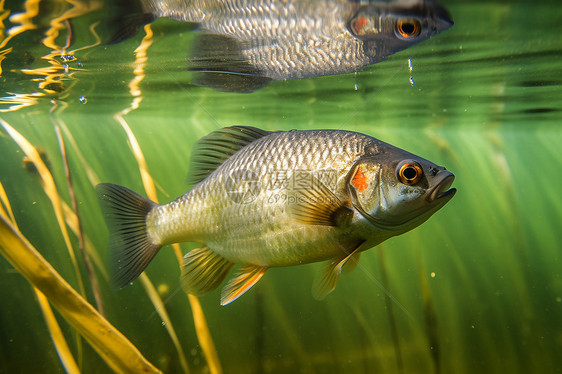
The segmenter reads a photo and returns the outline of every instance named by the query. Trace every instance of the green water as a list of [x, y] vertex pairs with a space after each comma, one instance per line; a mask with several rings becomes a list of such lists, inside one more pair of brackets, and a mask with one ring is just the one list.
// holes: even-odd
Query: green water
[[[67, 125], [64, 136], [83, 229], [103, 261], [107, 261], [107, 233], [85, 163], [103, 180], [143, 192], [140, 171], [116, 114], [139, 104], [123, 116], [139, 143], [163, 203], [186, 192], [190, 150], [197, 138], [228, 125], [247, 125], [272, 130], [336, 128], [364, 132], [445, 166], [455, 174], [456, 197], [422, 226], [364, 253], [356, 270], [342, 276], [335, 291], [322, 301], [313, 300], [310, 290], [315, 275], [323, 264], [271, 269], [253, 289], [228, 307], [219, 306], [220, 290], [200, 298], [224, 373], [562, 373], [562, 229], [561, 169], [562, 37], [558, 1], [443, 1], [456, 23], [449, 31], [356, 74], [274, 83], [252, 94], [228, 94], [190, 85], [184, 62], [192, 36], [187, 25], [161, 18], [152, 24], [154, 35], [147, 56], [139, 96], [132, 96], [128, 85], [134, 78], [135, 51], [145, 34], [142, 30], [134, 37], [119, 44], [94, 46], [74, 53], [83, 69], [65, 78], [63, 92], [44, 95], [34, 105], [0, 113], [0, 117], [46, 153], [58, 191], [67, 203], [71, 204], [54, 123]], [[0, 258], [0, 373], [64, 372], [31, 286], [4, 258]], [[22, 167], [24, 154], [10, 136], [0, 127], [0, 177], [21, 232], [74, 288], [79, 285], [52, 209], [36, 173]], [[115, 292], [96, 265], [106, 316], [156, 367], [168, 373], [183, 372], [175, 347], [140, 283]], [[24, 75], [21, 70], [51, 66], [41, 58], [52, 50], [40, 42], [50, 21], [66, 9], [63, 2], [43, 2], [44, 15], [33, 19], [40, 26], [16, 36], [5, 48], [14, 47], [1, 64], [0, 96], [39, 92], [37, 76]], [[187, 298], [180, 290], [165, 303], [192, 374], [209, 372], [198, 342]], [[179, 269], [171, 248], [164, 248], [146, 272], [165, 300], [179, 287]], [[86, 343], [78, 344], [75, 331], [57, 314], [58, 320], [72, 352], [84, 373], [110, 372], [108, 366]], [[95, 43], [95, 38], [87, 28], [101, 16], [97, 11], [75, 18], [72, 50]], [[94, 303], [82, 259], [78, 259], [89, 302]], [[5, 8], [21, 13], [22, 3], [4, 4]], [[412, 58], [414, 86], [410, 85], [408, 61]], [[63, 28], [57, 41], [61, 46], [67, 36]], [[78, 248], [77, 236], [70, 234], [73, 246]], [[195, 246], [182, 244], [184, 254]], [[382, 291], [383, 282], [392, 299]]]

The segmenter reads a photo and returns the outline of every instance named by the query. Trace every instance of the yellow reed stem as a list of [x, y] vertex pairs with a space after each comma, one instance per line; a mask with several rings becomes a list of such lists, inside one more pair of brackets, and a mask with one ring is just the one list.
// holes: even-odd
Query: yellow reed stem
[[80, 371], [66, 341], [54, 314], [45, 295], [38, 290], [37, 288], [33, 287], [35, 292], [52, 339], [53, 341], [59, 357], [67, 373], [72, 374], [79, 374]]
[[419, 273], [423, 312], [425, 325], [425, 332], [427, 337], [430, 356], [432, 361], [435, 374], [441, 374], [440, 355], [440, 351], [438, 322], [437, 315], [431, 292], [426, 276], [424, 273], [424, 268], [422, 259], [418, 251], [418, 262], [420, 271]]
[[[36, 294], [39, 305], [41, 309], [56, 350], [63, 365], [67, 373], [73, 374], [80, 372], [57, 321], [48, 302], [46, 297], [35, 286], [33, 289]], [[11, 207], [10, 203], [1, 182], [0, 183], [0, 200], [2, 204], [0, 204], [0, 217], [13, 225], [13, 226], [17, 231], [17, 226]]]
[[[88, 236], [84, 234], [84, 243], [85, 249], [93, 263], [98, 271], [102, 275], [104, 279], [109, 280], [109, 276], [106, 269], [105, 265], [96, 249], [91, 241]], [[62, 204], [63, 211], [66, 219], [66, 223], [73, 233], [78, 237], [78, 218], [74, 211], [70, 207], [70, 206], [63, 201]]]
[[0, 183], [0, 200], [2, 203], [0, 206], [0, 213], [5, 219], [15, 223], [15, 219], [6, 193], [4, 188], [1, 182]]
[[[72, 176], [68, 162], [66, 147], [58, 121], [52, 118], [52, 121], [57, 139], [59, 143], [59, 149], [61, 154], [69, 193], [72, 204], [73, 211], [75, 211], [77, 235], [79, 241], [78, 245], [87, 274], [94, 297], [98, 311], [103, 315], [104, 315], [103, 301], [101, 297], [101, 293], [98, 280], [93, 268], [90, 258], [85, 248], [85, 240], [80, 218], [76, 196], [72, 180]], [[56, 101], [52, 112], [57, 108]]]
[[134, 345], [129, 341], [102, 316], [61, 277], [56, 271], [24, 237], [18, 231], [18, 230], [1, 215], [0, 220], [0, 253], [35, 287], [44, 294], [52, 305], [57, 309], [70, 325], [74, 327], [116, 373], [160, 373], [160, 371], [144, 358]]
[[[158, 201], [154, 180], [150, 174], [141, 148], [134, 134], [123, 117], [132, 111], [138, 108], [142, 99], [142, 92], [139, 85], [145, 77], [144, 66], [147, 60], [147, 51], [152, 42], [153, 33], [149, 24], [144, 27], [145, 36], [135, 51], [136, 60], [135, 61], [134, 78], [129, 84], [129, 89], [131, 94], [134, 98], [129, 108], [127, 108], [115, 115], [115, 119], [119, 122], [127, 135], [129, 145], [136, 159], [144, 188], [148, 198], [156, 202]], [[198, 339], [212, 374], [217, 374], [222, 372], [219, 360], [201, 307], [196, 297], [188, 294], [188, 298], [191, 306]], [[172, 247], [180, 265], [183, 263], [183, 257], [179, 245], [175, 243]], [[161, 306], [154, 304], [158, 313], [161, 317], [166, 313], [163, 302]], [[166, 326], [175, 345], [176, 343], [174, 337], [175, 333], [171, 324], [166, 324]], [[185, 355], [178, 342], [176, 348], [180, 356]], [[145, 285], [145, 289], [150, 296], [150, 291]], [[157, 300], [161, 300], [156, 292]]]
[[[139, 278], [143, 285], [150, 299], [154, 305], [157, 311], [175, 346], [179, 353], [182, 352], [180, 343], [171, 321], [165, 308], [165, 306], [160, 296], [155, 288], [153, 284], [145, 273], [142, 273]], [[183, 354], [179, 354], [180, 363], [185, 374], [190, 372], [186, 358]]]
[[[398, 334], [398, 329], [394, 315], [392, 299], [390, 298], [389, 294], [385, 293], [385, 301], [390, 330], [393, 342], [396, 359], [397, 372], [400, 374], [404, 374], [404, 367]], [[387, 270], [389, 269], [385, 259], [383, 246], [379, 245], [377, 252], [380, 266], [381, 278], [381, 282], [385, 290], [390, 290]]]
[[201, 305], [197, 297], [188, 293], [188, 297], [191, 307], [198, 340], [205, 355], [211, 374], [222, 374], [219, 358], [216, 351]]
[[[201, 346], [212, 374], [218, 374], [222, 372], [217, 353], [201, 307], [197, 298], [192, 295], [188, 295], [188, 297], [191, 307], [198, 340]], [[141, 148], [138, 142], [130, 128], [122, 116], [115, 116], [120, 123], [127, 134], [129, 143], [139, 166], [140, 171], [147, 196], [152, 200], [156, 202], [158, 201], [154, 182], [147, 168], [146, 162]], [[183, 257], [179, 245], [177, 244], [172, 246], [181, 267]], [[159, 314], [162, 313], [164, 306], [160, 309], [155, 305]]]
[[61, 128], [63, 131], [65, 136], [68, 140], [73, 149], [73, 151], [76, 155], [81, 164], [82, 167], [86, 173], [89, 181], [94, 186], [100, 183], [100, 179], [99, 178], [93, 169], [86, 160], [81, 151], [77, 143], [72, 134], [69, 130], [65, 123], [61, 121], [60, 124]]
[[65, 223], [64, 214], [62, 208], [62, 200], [59, 195], [53, 178], [50, 172], [38, 153], [35, 147], [24, 137], [4, 120], [0, 118], [0, 122], [7, 132], [23, 151], [36, 168], [41, 178], [42, 187], [49, 198], [53, 207], [56, 218], [68, 252], [70, 256], [78, 282], [79, 289], [81, 294], [85, 296], [85, 290], [81, 274]]
[[[147, 276], [143, 273], [140, 278], [143, 285], [157, 312], [162, 319], [179, 355], [184, 371], [188, 373], [189, 371], [186, 358], [178, 339], [173, 326], [166, 312], [165, 306], [157, 292], [155, 291]], [[137, 140], [127, 123], [121, 115], [117, 115], [116, 118], [124, 129], [127, 135], [129, 144], [138, 163], [144, 187], [148, 197], [153, 201], [157, 201], [157, 196], [155, 186], [153, 179], [148, 171], [145, 159], [143, 153]], [[185, 367], [183, 364], [185, 361]]]

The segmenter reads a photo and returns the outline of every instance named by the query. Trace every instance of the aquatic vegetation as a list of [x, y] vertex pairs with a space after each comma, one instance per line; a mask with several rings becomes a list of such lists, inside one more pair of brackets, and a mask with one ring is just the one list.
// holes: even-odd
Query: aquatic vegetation
[[[145, 360], [132, 344], [113, 327], [67, 284], [25, 239], [18, 232], [5, 218], [0, 217], [0, 248], [3, 249], [2, 253], [32, 284], [38, 288], [66, 319], [92, 346], [105, 360], [110, 367], [117, 372], [161, 372]], [[68, 372], [76, 372], [76, 365], [56, 327], [52, 326], [53, 319], [50, 310], [44, 306], [51, 329], [59, 349], [59, 354]], [[40, 297], [41, 303], [44, 304], [44, 300]]]
[[[562, 49], [559, 18], [549, 2], [474, 3], [442, 0], [455, 19], [455, 27], [358, 74], [275, 82], [249, 95], [218, 92], [191, 84], [192, 73], [187, 70], [187, 50], [197, 37], [186, 24], [159, 18], [126, 41], [113, 45], [95, 45], [107, 29], [101, 20], [108, 4], [88, 13], [67, 17], [75, 1], [5, 1], [0, 1], [0, 111], [0, 283], [0, 370], [11, 372], [98, 372], [139, 370], [187, 373], [223, 372], [482, 373], [547, 373], [561, 371], [562, 323], [561, 243], [562, 201], [559, 197], [561, 155], [559, 54]], [[253, 126], [268, 130], [343, 129], [369, 134], [451, 168], [459, 192], [449, 204], [421, 227], [363, 254], [355, 270], [341, 278], [335, 291], [323, 301], [311, 299], [312, 278], [325, 267], [312, 265], [270, 270], [250, 292], [225, 308], [218, 305], [219, 292], [196, 298], [181, 291], [180, 261], [194, 246], [182, 244], [160, 254], [139, 281], [121, 291], [111, 289], [108, 273], [107, 233], [93, 187], [103, 181], [127, 186], [155, 200], [166, 202], [188, 190], [189, 156], [196, 139], [225, 126]], [[94, 286], [85, 266], [85, 251], [97, 280], [104, 317], [98, 312]], [[365, 180], [359, 175], [354, 181], [361, 190]]]
[[[2, 200], [8, 211], [13, 223], [3, 221], [6, 234], [0, 246], [5, 250], [4, 254], [17, 269], [26, 276], [31, 283], [44, 291], [37, 290], [38, 299], [60, 358], [67, 372], [80, 372], [54, 317], [47, 301], [55, 305], [68, 322], [98, 351], [112, 369], [118, 372], [160, 372], [142, 357], [135, 347], [101, 316], [91, 311], [91, 306], [84, 298], [86, 292], [77, 260], [67, 229], [67, 223], [79, 239], [78, 243], [98, 309], [103, 314], [102, 299], [97, 278], [92, 266], [89, 255], [93, 256], [100, 272], [107, 278], [105, 269], [91, 243], [82, 230], [75, 192], [72, 184], [66, 149], [62, 131], [66, 133], [93, 185], [98, 184], [98, 177], [86, 161], [65, 123], [55, 114], [51, 118], [58, 141], [72, 203], [70, 208], [61, 198], [51, 173], [44, 160], [45, 152], [39, 153], [38, 148], [34, 146], [5, 120], [0, 119], [2, 125], [7, 133], [26, 154], [26, 161], [39, 176], [43, 189], [51, 201], [56, 217], [75, 271], [81, 296], [75, 294], [73, 290], [45, 261], [17, 230], [7, 196], [2, 188]], [[73, 29], [68, 28], [67, 45], [62, 48], [57, 47], [58, 26], [47, 30], [43, 44], [55, 51], [44, 58], [53, 64], [53, 68], [21, 71], [31, 75], [46, 75], [38, 87], [49, 93], [60, 93], [69, 90], [72, 86], [64, 86], [53, 91], [53, 82], [62, 83], [69, 71], [67, 63], [77, 61], [73, 54], [80, 49], [91, 48], [100, 42], [67, 53]], [[144, 274], [141, 279], [146, 292], [163, 322], [177, 350], [183, 372], [189, 373], [188, 363], [164, 304], [148, 277]], [[190, 296], [189, 300], [193, 308], [195, 327], [203, 350], [208, 357], [211, 372], [220, 374], [221, 370], [201, 307], [195, 297]], [[133, 106], [118, 116], [132, 143], [144, 181], [156, 199], [154, 185], [134, 136], [122, 116], [138, 106], [138, 102], [133, 101]], [[144, 77], [142, 66], [146, 59], [145, 53], [152, 37], [150, 26], [145, 26], [146, 36], [137, 50], [137, 67], [134, 80], [130, 84], [132, 97], [140, 97], [140, 90], [134, 89]], [[74, 7], [55, 21], [54, 25], [92, 10], [80, 8], [81, 3], [76, 3]], [[13, 256], [13, 251], [26, 247], [37, 259], [34, 266], [32, 260], [25, 261]], [[28, 105], [25, 100], [18, 99], [4, 111], [12, 112]], [[53, 101], [52, 113], [63, 112], [66, 104]], [[32, 267], [44, 266], [46, 270], [35, 275]], [[25, 20], [32, 18], [36, 7], [33, 12], [27, 11], [27, 17], [16, 18]], [[86, 100], [82, 95], [80, 102], [85, 105]], [[35, 93], [36, 97], [44, 97], [43, 93]], [[3, 219], [8, 215], [1, 209]], [[93, 23], [90, 30], [95, 35]], [[21, 32], [34, 27], [24, 27]], [[44, 278], [54, 279], [45, 283]], [[5, 37], [3, 45], [10, 40]], [[65, 75], [59, 74], [62, 68]], [[5, 55], [12, 50], [6, 50]]]

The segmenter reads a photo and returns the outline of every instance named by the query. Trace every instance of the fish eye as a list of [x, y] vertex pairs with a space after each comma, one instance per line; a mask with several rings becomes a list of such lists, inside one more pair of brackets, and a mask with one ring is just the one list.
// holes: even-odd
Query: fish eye
[[400, 181], [401, 182], [408, 185], [413, 185], [420, 181], [423, 175], [423, 171], [421, 167], [418, 163], [411, 161], [406, 161], [399, 164], [397, 168], [397, 176]]
[[418, 20], [414, 19], [398, 19], [396, 26], [396, 31], [398, 35], [405, 39], [408, 39], [419, 35], [421, 31], [421, 24]]

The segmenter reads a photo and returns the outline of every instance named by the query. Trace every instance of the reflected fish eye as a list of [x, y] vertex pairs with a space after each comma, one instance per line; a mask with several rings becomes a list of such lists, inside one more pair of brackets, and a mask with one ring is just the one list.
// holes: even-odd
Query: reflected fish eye
[[417, 163], [410, 161], [402, 163], [397, 166], [397, 176], [400, 182], [408, 185], [412, 185], [418, 183], [422, 177], [423, 173], [422, 168]]
[[396, 26], [396, 31], [398, 35], [405, 39], [410, 39], [408, 38], [414, 37], [420, 34], [421, 30], [421, 25], [419, 21], [415, 19], [398, 19]]

